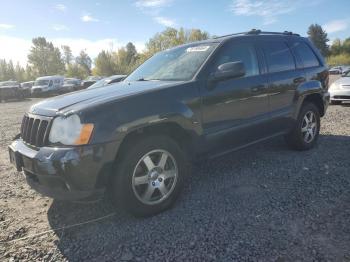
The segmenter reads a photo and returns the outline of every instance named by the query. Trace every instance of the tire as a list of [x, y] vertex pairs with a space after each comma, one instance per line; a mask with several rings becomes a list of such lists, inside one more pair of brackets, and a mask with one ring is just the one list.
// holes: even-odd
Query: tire
[[[293, 149], [302, 151], [303, 150], [308, 150], [314, 147], [317, 142], [319, 134], [320, 128], [320, 114], [318, 109], [316, 105], [312, 103], [306, 102], [302, 107], [299, 113], [298, 118], [294, 125], [291, 132], [285, 136], [286, 141], [289, 146]], [[308, 124], [305, 118], [307, 118], [311, 123]], [[310, 120], [312, 117], [312, 123]]]
[[341, 105], [342, 103], [342, 101], [335, 100], [331, 100], [331, 102], [329, 102], [333, 105]]
[[183, 187], [184, 180], [188, 173], [186, 157], [179, 145], [169, 137], [160, 135], [158, 136], [150, 136], [137, 139], [127, 145], [121, 153], [116, 162], [116, 174], [114, 174], [112, 186], [112, 200], [117, 206], [138, 217], [152, 216], [169, 208], [173, 205]]

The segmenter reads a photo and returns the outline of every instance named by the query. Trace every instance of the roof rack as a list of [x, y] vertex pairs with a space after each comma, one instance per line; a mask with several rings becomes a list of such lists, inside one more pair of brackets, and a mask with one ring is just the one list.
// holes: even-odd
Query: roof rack
[[230, 34], [217, 37], [214, 38], [214, 39], [226, 37], [238, 35], [257, 35], [261, 34], [278, 35], [288, 35], [301, 36], [298, 34], [296, 34], [290, 31], [278, 32], [272, 32], [262, 31], [259, 29], [251, 29], [250, 31], [238, 33]]

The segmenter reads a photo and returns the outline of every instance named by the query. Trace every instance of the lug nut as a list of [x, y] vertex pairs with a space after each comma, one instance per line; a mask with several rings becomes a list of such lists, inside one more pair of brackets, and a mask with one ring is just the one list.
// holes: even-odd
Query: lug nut
[[158, 181], [161, 182], [162, 182], [162, 178], [159, 178]]

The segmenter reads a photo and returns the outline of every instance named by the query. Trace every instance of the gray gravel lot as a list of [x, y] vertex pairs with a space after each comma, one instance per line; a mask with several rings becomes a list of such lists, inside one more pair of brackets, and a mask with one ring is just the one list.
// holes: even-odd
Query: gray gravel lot
[[[136, 219], [112, 207], [107, 200], [86, 204], [59, 202], [39, 195], [27, 186], [24, 179], [8, 162], [7, 146], [18, 131], [23, 113], [32, 104], [40, 100], [35, 99], [20, 102], [0, 103], [0, 261], [34, 260], [41, 261], [234, 261], [350, 261], [350, 105], [329, 107], [326, 117], [322, 119], [322, 126], [318, 147], [308, 152], [289, 151], [281, 137], [213, 160], [196, 164], [181, 196], [173, 209], [153, 217], [144, 219]], [[105, 219], [66, 229], [61, 228], [114, 213], [116, 214]], [[12, 242], [7, 242], [49, 230], [53, 231], [42, 235]]]

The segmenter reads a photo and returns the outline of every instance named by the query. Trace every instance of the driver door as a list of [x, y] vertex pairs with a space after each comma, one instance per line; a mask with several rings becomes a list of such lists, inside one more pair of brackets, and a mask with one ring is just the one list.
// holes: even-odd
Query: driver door
[[201, 90], [202, 94], [202, 122], [207, 142], [210, 147], [220, 148], [224, 150], [228, 148], [239, 147], [268, 136], [266, 125], [269, 119], [268, 80], [266, 76], [261, 74], [261, 70], [256, 49], [252, 42], [239, 40], [234, 40], [223, 45], [215, 55], [213, 60], [210, 64], [208, 75], [216, 71], [219, 66], [225, 63], [241, 61], [244, 65], [246, 72], [244, 76], [235, 78], [227, 79], [210, 83], [206, 81]]

